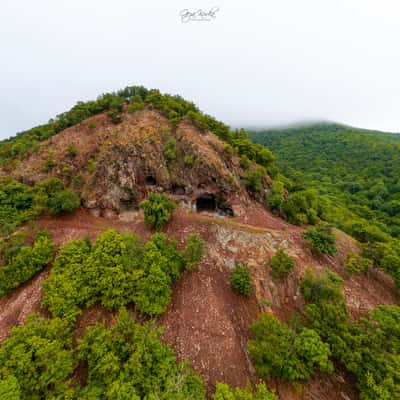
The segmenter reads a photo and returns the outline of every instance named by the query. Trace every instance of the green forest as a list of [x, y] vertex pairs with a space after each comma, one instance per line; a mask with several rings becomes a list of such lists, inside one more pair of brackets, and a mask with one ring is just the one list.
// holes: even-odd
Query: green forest
[[400, 135], [354, 128], [338, 124], [321, 123], [312, 125], [281, 129], [252, 131], [248, 134], [255, 142], [267, 146], [276, 155], [278, 168], [283, 173], [274, 183], [267, 200], [270, 207], [280, 213], [291, 222], [298, 224], [325, 221], [335, 225], [360, 241], [364, 246], [364, 252], [375, 264], [391, 274], [400, 286]]

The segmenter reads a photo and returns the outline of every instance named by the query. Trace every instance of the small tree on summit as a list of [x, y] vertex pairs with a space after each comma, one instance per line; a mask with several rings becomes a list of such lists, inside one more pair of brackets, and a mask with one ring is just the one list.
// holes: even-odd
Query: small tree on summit
[[162, 194], [155, 193], [151, 192], [147, 197], [148, 198], [140, 203], [140, 207], [144, 210], [145, 222], [148, 226], [159, 231], [163, 228], [164, 224], [171, 219], [172, 213], [176, 208], [176, 203], [168, 197]]

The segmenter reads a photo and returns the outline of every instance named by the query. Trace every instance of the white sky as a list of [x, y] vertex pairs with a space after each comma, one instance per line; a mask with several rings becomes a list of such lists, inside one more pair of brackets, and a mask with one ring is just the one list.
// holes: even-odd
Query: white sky
[[[234, 126], [265, 126], [317, 119], [331, 120], [361, 127], [400, 132], [400, 0], [115, 0], [2, 0], [0, 6], [0, 139], [44, 122], [74, 105], [79, 100], [89, 100], [104, 92], [135, 84], [158, 88], [164, 92], [177, 93], [198, 104], [202, 110]], [[179, 11], [185, 8], [207, 10], [214, 6], [220, 7], [216, 19], [210, 22], [191, 22], [184, 25], [179, 18]]]

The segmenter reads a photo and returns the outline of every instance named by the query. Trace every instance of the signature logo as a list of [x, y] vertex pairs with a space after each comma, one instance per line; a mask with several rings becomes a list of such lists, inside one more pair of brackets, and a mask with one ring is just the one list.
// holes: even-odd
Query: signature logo
[[214, 7], [207, 11], [200, 9], [193, 11], [192, 11], [188, 9], [183, 9], [179, 14], [182, 23], [186, 23], [194, 21], [200, 22], [198, 21], [210, 21], [216, 18], [216, 15], [219, 10], [219, 7]]

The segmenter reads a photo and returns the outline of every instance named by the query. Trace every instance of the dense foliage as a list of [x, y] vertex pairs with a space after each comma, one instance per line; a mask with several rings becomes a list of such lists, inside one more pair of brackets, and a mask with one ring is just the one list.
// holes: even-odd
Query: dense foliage
[[368, 317], [353, 321], [350, 318], [341, 289], [342, 280], [336, 275], [328, 271], [321, 275], [314, 274], [309, 271], [306, 275], [302, 287], [303, 293], [308, 304], [306, 308], [306, 319], [308, 326], [316, 331], [326, 343], [330, 345], [333, 358], [342, 364], [346, 369], [357, 377], [357, 382], [362, 400], [381, 400], [398, 399], [400, 395], [400, 377], [399, 373], [400, 353], [400, 306], [380, 306], [373, 310]]
[[17, 399], [28, 399], [37, 400], [55, 398], [59, 396], [66, 395], [69, 391], [70, 376], [77, 365], [72, 349], [72, 335], [71, 328], [66, 322], [59, 319], [46, 320], [36, 315], [32, 315], [26, 324], [13, 329], [10, 337], [3, 342], [0, 348], [0, 400]]
[[271, 314], [263, 314], [258, 321], [254, 323], [252, 329], [253, 333], [253, 337], [249, 342], [249, 351], [253, 360], [258, 375], [264, 378], [270, 378], [272, 377], [283, 378], [291, 381], [307, 379], [314, 374], [317, 370], [329, 372], [333, 371], [332, 363], [329, 360], [330, 352], [329, 345], [322, 342], [318, 334], [312, 329], [304, 328], [298, 333], [286, 325], [280, 322]]
[[257, 384], [255, 391], [249, 386], [245, 388], [231, 388], [226, 384], [221, 383], [217, 383], [215, 392], [213, 396], [213, 400], [278, 400], [277, 396], [266, 388], [265, 384]]
[[269, 262], [269, 266], [271, 267], [272, 271], [272, 275], [276, 277], [281, 277], [285, 276], [293, 269], [295, 264], [293, 259], [282, 249], [278, 249], [276, 253], [272, 256]]
[[252, 287], [252, 281], [251, 274], [246, 264], [237, 263], [231, 273], [231, 285], [234, 290], [239, 293], [243, 295], [247, 296], [251, 293]]
[[189, 237], [188, 246], [182, 253], [178, 249], [176, 243], [160, 233], [153, 235], [146, 244], [142, 245], [138, 237], [131, 234], [119, 234], [111, 230], [98, 236], [94, 246], [87, 240], [80, 240], [72, 241], [61, 250], [55, 261], [51, 276], [43, 285], [44, 289], [44, 305], [56, 316], [62, 317], [73, 321], [80, 312], [80, 308], [96, 303], [100, 303], [108, 309], [116, 309], [130, 303], [134, 303], [139, 311], [151, 315], [158, 315], [165, 311], [171, 299], [171, 286], [179, 277], [186, 265], [191, 269], [200, 259], [202, 255], [199, 251], [193, 253], [190, 249], [195, 241], [196, 246], [201, 246], [201, 238], [195, 236]]
[[54, 249], [54, 245], [47, 233], [42, 231], [38, 233], [36, 238], [32, 246], [28, 246], [24, 244], [23, 236], [14, 236], [0, 241], [0, 298], [31, 278], [39, 271], [49, 264], [53, 257]]
[[159, 231], [162, 229], [166, 222], [170, 220], [172, 216], [172, 212], [176, 209], [176, 203], [164, 194], [150, 192], [145, 200], [140, 203], [140, 207], [144, 210], [145, 223], [150, 227]]
[[96, 326], [88, 329], [84, 338], [80, 342], [78, 348], [78, 358], [81, 363], [88, 366], [88, 378], [87, 385], [80, 390], [80, 398], [91, 399], [128, 399], [132, 400], [149, 399], [180, 400], [204, 400], [205, 396], [204, 384], [201, 379], [190, 370], [186, 364], [178, 364], [171, 348], [160, 341], [160, 331], [156, 330], [149, 324], [139, 325], [131, 320], [127, 311], [122, 310], [116, 324], [110, 328], [102, 326]]
[[13, 232], [20, 225], [36, 218], [44, 211], [48, 211], [54, 214], [58, 214], [71, 211], [79, 207], [80, 203], [78, 195], [70, 189], [66, 189], [62, 181], [56, 178], [52, 178], [38, 183], [31, 187], [7, 177], [0, 179], [0, 235], [7, 235]]
[[[273, 185], [267, 201], [271, 208], [285, 216], [290, 222], [299, 224], [306, 223], [314, 224], [323, 220], [334, 224], [357, 239], [365, 245], [367, 257], [371, 259], [375, 267], [381, 268], [392, 275], [400, 288], [400, 159], [400, 135], [365, 130], [334, 124], [322, 123], [313, 125], [277, 130], [269, 130], [249, 133], [252, 139], [269, 147], [278, 156], [278, 166], [290, 180], [279, 175]], [[374, 255], [367, 249], [372, 247]]]
[[[25, 325], [13, 329], [11, 336], [0, 346], [0, 400], [45, 399], [102, 399], [106, 400], [123, 399], [205, 400], [205, 393], [203, 381], [185, 364], [177, 363], [171, 348], [160, 341], [160, 332], [148, 324], [140, 325], [131, 320], [126, 310], [121, 310], [116, 324], [109, 328], [99, 325], [89, 328], [78, 344], [77, 349], [73, 348], [72, 329], [68, 323], [58, 318], [48, 320], [33, 315]], [[87, 366], [88, 374], [87, 383], [82, 385], [73, 373], [77, 368]]]
[[327, 224], [323, 224], [321, 223], [307, 230], [302, 234], [303, 238], [307, 240], [312, 246], [315, 251], [320, 254], [327, 254], [332, 255], [337, 252], [335, 235], [332, 231], [331, 227]]

